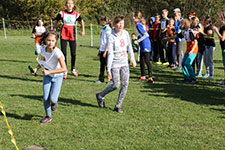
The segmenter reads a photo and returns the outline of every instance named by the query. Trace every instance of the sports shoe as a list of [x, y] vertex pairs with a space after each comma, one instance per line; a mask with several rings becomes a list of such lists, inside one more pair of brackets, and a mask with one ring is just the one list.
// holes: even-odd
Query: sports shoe
[[76, 77], [78, 77], [78, 74], [74, 68], [72, 71], [71, 69], [71, 73]]
[[225, 85], [225, 80], [223, 81], [218, 85]]
[[95, 83], [99, 84], [103, 83], [105, 82], [103, 82], [99, 80], [98, 79]]
[[213, 76], [209, 76], [203, 79], [212, 80], [213, 78]]
[[99, 107], [104, 108], [105, 106], [104, 97], [101, 97], [99, 92], [98, 94], [97, 92], [96, 97]]
[[149, 76], [148, 81], [150, 83], [154, 83], [154, 81], [151, 76], [150, 78]]
[[209, 75], [207, 74], [202, 77], [204, 79], [209, 77]]
[[55, 111], [58, 106], [58, 103], [52, 103], [51, 106], [51, 110], [54, 111]]
[[165, 65], [165, 66], [170, 64], [168, 63], [170, 62], [165, 62], [161, 64], [164, 65]]
[[194, 75], [199, 78], [203, 77], [201, 73], [197, 74]]
[[112, 110], [118, 112], [119, 113], [123, 113], [121, 106], [120, 108], [116, 107]]
[[139, 81], [145, 81], [146, 79], [146, 77], [145, 76], [141, 76], [139, 79]]
[[50, 116], [45, 116], [45, 117], [42, 121], [41, 119], [41, 123], [47, 123], [53, 120], [52, 119]]
[[156, 62], [156, 64], [161, 65], [163, 63], [161, 62]]

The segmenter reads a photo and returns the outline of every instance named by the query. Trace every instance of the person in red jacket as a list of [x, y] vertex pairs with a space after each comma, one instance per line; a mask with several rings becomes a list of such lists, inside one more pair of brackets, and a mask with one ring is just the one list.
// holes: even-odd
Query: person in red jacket
[[[64, 10], [59, 12], [55, 20], [54, 31], [56, 31], [57, 25], [59, 20], [62, 20], [63, 24], [61, 30], [61, 48], [63, 53], [65, 57], [65, 62], [67, 62], [67, 58], [66, 56], [67, 52], [66, 50], [67, 46], [67, 42], [69, 42], [71, 55], [71, 73], [76, 77], [79, 75], [75, 69], [76, 51], [76, 36], [75, 27], [76, 21], [78, 21], [80, 22], [82, 27], [82, 31], [81, 36], [84, 36], [85, 34], [84, 22], [82, 18], [79, 13], [74, 10], [74, 4], [73, 0], [66, 0], [66, 9]], [[64, 76], [65, 80], [67, 77], [67, 72]]]

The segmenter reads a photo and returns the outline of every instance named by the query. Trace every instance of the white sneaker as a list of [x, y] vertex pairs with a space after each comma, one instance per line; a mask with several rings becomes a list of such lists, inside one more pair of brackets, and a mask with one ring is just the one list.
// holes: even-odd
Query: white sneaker
[[204, 79], [209, 77], [209, 75], [207, 74], [202, 77]]
[[99, 80], [98, 79], [95, 83], [99, 84], [103, 83], [105, 82], [103, 82]]

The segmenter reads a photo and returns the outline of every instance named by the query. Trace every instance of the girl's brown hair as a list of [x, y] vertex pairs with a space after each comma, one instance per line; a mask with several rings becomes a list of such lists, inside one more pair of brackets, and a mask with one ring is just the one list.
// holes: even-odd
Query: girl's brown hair
[[46, 41], [45, 43], [47, 37], [51, 34], [54, 35], [55, 35], [56, 39], [56, 46], [57, 44], [57, 43], [59, 36], [55, 31], [49, 30], [51, 31], [47, 31], [42, 34], [42, 39], [40, 41], [41, 45], [46, 45]]
[[122, 15], [117, 15], [114, 19], [113, 23], [114, 25], [118, 23], [123, 20], [124, 20], [125, 17]]
[[135, 14], [133, 14], [135, 18], [137, 18], [139, 21], [140, 22], [143, 24], [147, 23], [146, 22], [143, 16], [142, 17], [142, 13], [139, 11], [135, 12], [133, 13]]
[[181, 22], [181, 29], [188, 30], [190, 28], [191, 24], [189, 20], [187, 19], [183, 19]]
[[192, 17], [191, 20], [191, 24], [192, 22], [195, 26], [199, 24], [199, 21], [198, 17]]
[[103, 21], [105, 21], [108, 25], [109, 23], [109, 25], [112, 29], [113, 24], [111, 20], [106, 16], [102, 16], [100, 20]]

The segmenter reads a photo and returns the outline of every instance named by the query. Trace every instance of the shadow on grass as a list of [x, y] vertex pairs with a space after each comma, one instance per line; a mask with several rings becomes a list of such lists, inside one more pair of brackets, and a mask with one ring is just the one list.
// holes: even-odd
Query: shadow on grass
[[0, 75], [0, 78], [10, 79], [19, 80], [25, 81], [38, 82], [42, 82], [42, 80], [31, 79], [18, 77], [5, 75]]
[[[59, 101], [58, 102], [62, 104], [64, 103], [68, 103], [74, 105], [78, 105], [86, 107], [96, 107], [98, 106], [87, 103], [82, 102], [79, 100], [70, 99], [59, 97]], [[35, 100], [37, 100], [42, 101], [43, 97], [44, 96], [29, 95], [28, 95], [13, 94], [9, 96], [17, 96], [30, 99]]]
[[[35, 118], [33, 120], [40, 120], [40, 118], [44, 117], [39, 115], [25, 114], [23, 117], [16, 114], [11, 113], [7, 112], [6, 111], [6, 116], [9, 117], [22, 120], [32, 120], [32, 118]], [[3, 116], [3, 114], [0, 114], [1, 115]]]
[[182, 82], [183, 78], [182, 76], [178, 77], [175, 75], [169, 73], [163, 72], [165, 73], [158, 74], [156, 78], [155, 79], [156, 82], [154, 84], [147, 84], [147, 83], [144, 85], [145, 89], [150, 89], [148, 90], [142, 90], [142, 92], [149, 92], [151, 96], [166, 97], [178, 98], [182, 100], [192, 102], [197, 104], [216, 105], [224, 105], [225, 107], [225, 99], [224, 97], [225, 91], [216, 84], [216, 83], [208, 81], [204, 81], [200, 80], [195, 84], [188, 83], [184, 83]]
[[12, 62], [19, 63], [34, 63], [30, 61], [25, 61], [17, 60], [3, 59], [0, 59], [0, 63], [2, 61]]

